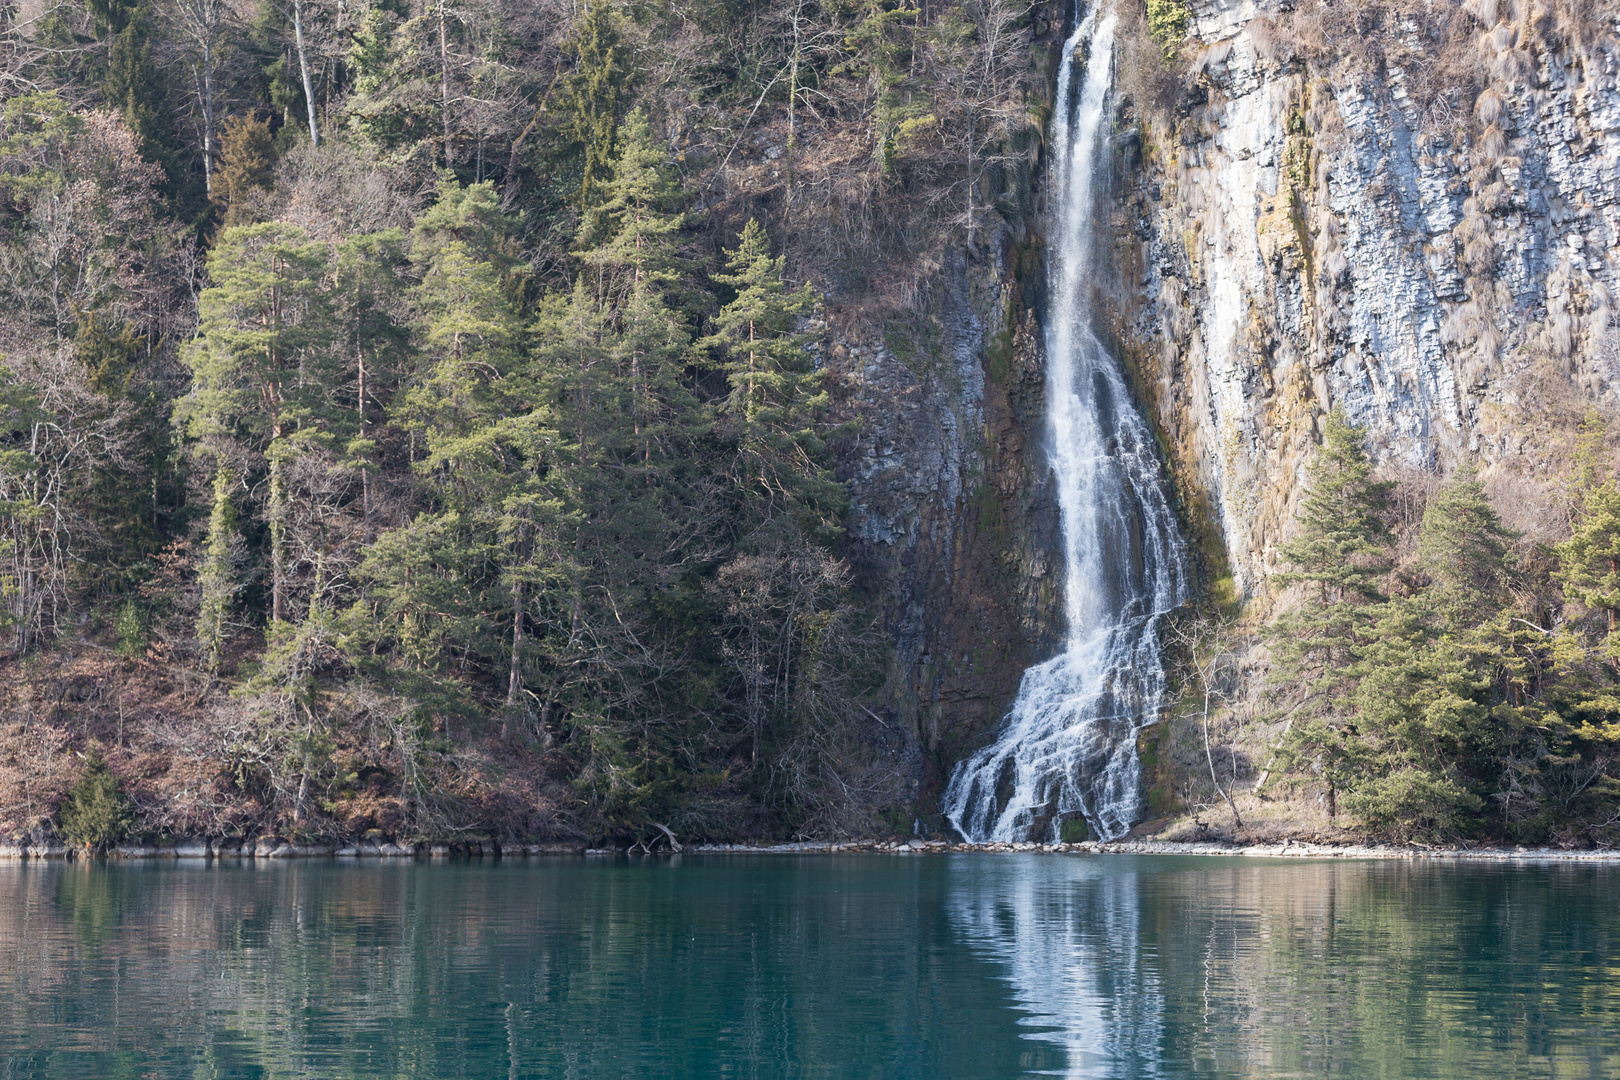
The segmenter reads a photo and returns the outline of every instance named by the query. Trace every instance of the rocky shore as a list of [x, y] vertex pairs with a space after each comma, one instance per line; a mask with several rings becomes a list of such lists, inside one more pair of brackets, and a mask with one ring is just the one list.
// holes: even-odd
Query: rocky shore
[[699, 845], [687, 849], [697, 853], [782, 854], [830, 852], [864, 852], [901, 854], [958, 853], [1128, 854], [1366, 859], [1448, 859], [1504, 861], [1579, 861], [1620, 862], [1620, 849], [1576, 850], [1540, 847], [1486, 848], [1439, 847], [1415, 845], [1327, 844], [1291, 841], [1251, 845], [1143, 840], [1122, 840], [1113, 842], [968, 844], [913, 839], [905, 842], [861, 841], [828, 844], [811, 842], [762, 846], [732, 845]]
[[[779, 855], [853, 853], [908, 855], [963, 853], [1111, 854], [1348, 859], [1456, 860], [1518, 862], [1620, 862], [1620, 849], [1496, 848], [1439, 847], [1418, 845], [1334, 844], [1292, 841], [1248, 845], [1125, 839], [1115, 842], [971, 844], [913, 838], [909, 840], [866, 840], [772, 844], [699, 844], [642, 850], [642, 854], [724, 854]], [[112, 859], [165, 859], [406, 858], [419, 859], [621, 855], [638, 849], [590, 848], [580, 843], [499, 843], [492, 841], [399, 843], [383, 841], [341, 845], [296, 844], [275, 836], [241, 840], [193, 837], [160, 844], [121, 844], [97, 857]], [[0, 861], [83, 858], [84, 854], [56, 842], [30, 844], [0, 843]]]

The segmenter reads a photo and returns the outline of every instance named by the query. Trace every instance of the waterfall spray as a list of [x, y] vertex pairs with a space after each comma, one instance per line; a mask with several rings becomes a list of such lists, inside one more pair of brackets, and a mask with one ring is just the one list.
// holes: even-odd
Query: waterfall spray
[[1062, 654], [1025, 672], [1019, 694], [996, 740], [958, 765], [941, 800], [943, 812], [963, 835], [974, 842], [1058, 838], [1061, 820], [1083, 814], [1093, 835], [1108, 840], [1123, 834], [1137, 817], [1141, 802], [1136, 735], [1162, 706], [1165, 688], [1157, 625], [1188, 593], [1184, 548], [1166, 491], [1152, 435], [1135, 407], [1122, 372], [1095, 332], [1089, 299], [1096, 197], [1094, 188], [1112, 75], [1114, 16], [1092, 11], [1065, 42], [1052, 129], [1054, 210], [1050, 224], [1048, 275], [1051, 286], [1046, 327], [1049, 452], [1059, 503], [1065, 558], [1066, 645]]

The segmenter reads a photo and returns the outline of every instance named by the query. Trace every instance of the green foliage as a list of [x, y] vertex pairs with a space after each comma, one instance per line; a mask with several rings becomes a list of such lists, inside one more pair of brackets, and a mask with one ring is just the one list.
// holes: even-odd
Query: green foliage
[[921, 24], [920, 9], [899, 0], [857, 0], [849, 5], [847, 31], [844, 41], [847, 59], [833, 70], [833, 74], [860, 77], [866, 81], [873, 99], [874, 132], [883, 175], [894, 177], [905, 152], [905, 140], [938, 123], [930, 108], [928, 82], [917, 77], [917, 57], [927, 37]]
[[147, 160], [162, 164], [171, 175], [175, 170], [174, 154], [168, 140], [171, 108], [168, 88], [152, 56], [152, 14], [145, 4], [126, 9], [131, 13], [124, 25], [114, 33], [109, 51], [108, 74], [102, 86], [105, 98], [119, 113], [125, 124], [134, 135], [141, 153]]
[[1423, 517], [1418, 546], [1418, 565], [1431, 579], [1425, 598], [1443, 620], [1454, 626], [1476, 626], [1502, 610], [1507, 599], [1513, 560], [1510, 545], [1516, 535], [1503, 527], [1472, 467], [1465, 466], [1428, 504]]
[[411, 19], [388, 3], [371, 4], [351, 38], [349, 61], [353, 74], [353, 92], [347, 103], [348, 125], [358, 136], [381, 149], [408, 159], [427, 147], [422, 156], [432, 159], [431, 143], [439, 133], [436, 94], [430, 76], [426, 19]]
[[[1300, 536], [1284, 549], [1298, 568], [1287, 579], [1314, 585], [1299, 608], [1280, 617], [1273, 630], [1280, 680], [1296, 708], [1286, 756], [1324, 781], [1331, 797], [1380, 835], [1453, 839], [1495, 832], [1520, 840], [1544, 840], [1552, 828], [1586, 829], [1603, 836], [1614, 824], [1620, 781], [1610, 764], [1620, 743], [1620, 701], [1603, 628], [1544, 627], [1516, 606], [1514, 535], [1504, 527], [1473, 470], [1465, 466], [1428, 501], [1403, 596], [1382, 598], [1375, 574], [1388, 565], [1380, 502], [1383, 497], [1353, 431], [1330, 424], [1330, 441], [1312, 471], [1313, 492], [1302, 507]], [[1577, 516], [1572, 539], [1557, 546], [1556, 579], [1580, 582], [1583, 569], [1601, 574], [1603, 525], [1592, 527], [1600, 556], [1587, 563], [1582, 527], [1603, 517], [1607, 476], [1586, 470], [1577, 506], [1595, 508], [1592, 518]]]
[[583, 155], [583, 170], [577, 200], [582, 208], [595, 206], [600, 186], [611, 175], [613, 164], [619, 153], [619, 124], [634, 72], [628, 50], [620, 32], [618, 18], [609, 0], [590, 0], [567, 48], [574, 60], [573, 70], [558, 86], [565, 133]]
[[66, 101], [50, 91], [11, 95], [0, 107], [0, 191], [14, 202], [25, 205], [40, 193], [62, 183], [63, 146], [83, 129], [83, 119], [72, 111]]
[[1323, 441], [1309, 469], [1307, 494], [1296, 515], [1301, 527], [1296, 538], [1278, 548], [1281, 558], [1295, 568], [1277, 577], [1283, 586], [1305, 583], [1315, 586], [1318, 603], [1380, 599], [1377, 582], [1385, 566], [1380, 557], [1389, 532], [1383, 520], [1391, 484], [1372, 481], [1372, 468], [1364, 447], [1365, 431], [1349, 424], [1341, 410], [1335, 410], [1326, 416]]
[[728, 258], [726, 272], [715, 279], [737, 291], [735, 298], [723, 307], [715, 320], [715, 332], [701, 342], [718, 356], [731, 390], [720, 412], [739, 445], [739, 486], [759, 523], [766, 524], [785, 514], [811, 534], [829, 538], [837, 535], [845, 505], [844, 491], [823, 464], [826, 434], [818, 423], [829, 402], [822, 378], [806, 347], [812, 336], [799, 330], [798, 319], [812, 311], [820, 299], [808, 283], [794, 290], [784, 282], [784, 259], [770, 256], [768, 239], [757, 221], [750, 220]]
[[1187, 35], [1191, 21], [1191, 12], [1183, 0], [1146, 0], [1149, 31], [1154, 40], [1160, 47], [1166, 60], [1172, 59], [1179, 51]]
[[101, 850], [126, 838], [134, 822], [134, 808], [121, 790], [117, 777], [109, 769], [99, 751], [93, 749], [85, 755], [85, 764], [80, 778], [69, 792], [59, 811], [60, 831], [71, 846]]
[[1386, 564], [1381, 556], [1388, 533], [1382, 517], [1390, 485], [1374, 481], [1364, 446], [1364, 433], [1346, 422], [1338, 410], [1327, 416], [1323, 442], [1309, 469], [1309, 488], [1296, 516], [1300, 527], [1295, 539], [1281, 546], [1279, 554], [1293, 568], [1276, 576], [1279, 585], [1307, 585], [1303, 602], [1277, 620], [1270, 636], [1277, 658], [1277, 671], [1286, 683], [1309, 694], [1305, 708], [1330, 714], [1340, 708], [1355, 644], [1377, 616], [1374, 605], [1382, 599], [1377, 582]]
[[1606, 613], [1611, 637], [1620, 611], [1620, 482], [1610, 472], [1604, 460], [1606, 424], [1596, 415], [1586, 421], [1577, 463], [1577, 479], [1572, 535], [1555, 549], [1560, 565], [1554, 576], [1569, 597], [1592, 611]]
[[116, 641], [115, 652], [123, 660], [134, 661], [143, 658], [147, 649], [146, 631], [140, 611], [133, 597], [126, 599], [118, 608], [113, 627]]
[[213, 503], [209, 521], [204, 558], [198, 572], [200, 603], [196, 626], [196, 637], [210, 671], [218, 670], [224, 645], [229, 636], [229, 619], [234, 600], [241, 587], [237, 574], [235, 550], [239, 540], [231, 497], [232, 477], [227, 466], [221, 462], [216, 471], [213, 487]]

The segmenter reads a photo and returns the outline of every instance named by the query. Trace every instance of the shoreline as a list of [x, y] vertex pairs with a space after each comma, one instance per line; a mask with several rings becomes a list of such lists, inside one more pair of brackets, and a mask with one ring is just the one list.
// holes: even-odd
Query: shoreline
[[[972, 844], [913, 839], [906, 841], [810, 841], [775, 844], [688, 844], [675, 851], [665, 846], [641, 855], [671, 856], [677, 854], [744, 855], [886, 854], [906, 856], [940, 854], [1142, 855], [1370, 860], [1438, 860], [1517, 863], [1532, 862], [1620, 863], [1620, 849], [1498, 848], [1427, 847], [1418, 845], [1336, 844], [1292, 841], [1251, 845], [1123, 839], [1111, 842]], [[295, 845], [278, 839], [243, 842], [192, 838], [164, 845], [124, 844], [90, 858], [59, 843], [40, 845], [0, 844], [0, 863], [34, 861], [153, 860], [222, 861], [272, 859], [433, 860], [480, 858], [579, 857], [625, 856], [634, 852], [617, 848], [592, 848], [580, 843], [425, 843], [403, 844]]]
[[732, 845], [695, 845], [687, 849], [693, 853], [750, 854], [876, 853], [899, 854], [958, 853], [1001, 853], [1249, 857], [1360, 860], [1449, 860], [1505, 862], [1585, 862], [1620, 863], [1620, 849], [1496, 848], [1423, 847], [1416, 845], [1335, 844], [1293, 841], [1249, 845], [1121, 839], [1109, 842], [1090, 841], [1068, 844], [1011, 843], [1007, 844], [970, 844], [935, 841], [819, 843], [810, 842], [764, 846]]

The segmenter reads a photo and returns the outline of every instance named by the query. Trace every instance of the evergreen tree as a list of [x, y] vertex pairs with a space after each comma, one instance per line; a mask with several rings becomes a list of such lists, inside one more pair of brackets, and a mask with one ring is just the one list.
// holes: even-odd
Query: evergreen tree
[[335, 283], [332, 296], [335, 339], [346, 367], [344, 391], [353, 388], [354, 436], [344, 449], [344, 456], [360, 473], [362, 537], [368, 544], [373, 536], [372, 478], [377, 469], [378, 434], [401, 378], [408, 370], [412, 355], [405, 296], [410, 268], [406, 236], [397, 229], [352, 237], [339, 245], [335, 263]]
[[142, 156], [163, 166], [172, 186], [178, 174], [168, 136], [169, 116], [171, 107], [166, 84], [152, 56], [151, 12], [146, 5], [133, 8], [126, 25], [112, 37], [107, 77], [103, 84], [103, 94], [109, 104], [119, 112], [125, 124], [135, 136]]
[[1300, 529], [1294, 540], [1280, 546], [1281, 557], [1294, 568], [1275, 577], [1279, 585], [1307, 584], [1302, 603], [1278, 617], [1268, 635], [1274, 653], [1273, 684], [1295, 698], [1290, 725], [1289, 752], [1296, 761], [1310, 761], [1326, 780], [1329, 815], [1336, 813], [1338, 788], [1355, 773], [1361, 748], [1346, 722], [1357, 646], [1367, 639], [1379, 614], [1376, 604], [1383, 599], [1377, 583], [1386, 565], [1381, 557], [1389, 535], [1382, 517], [1390, 485], [1374, 481], [1362, 433], [1337, 410], [1327, 415], [1323, 442], [1308, 471], [1310, 487], [1295, 517]]
[[574, 69], [559, 85], [560, 106], [567, 117], [565, 131], [583, 155], [582, 174], [577, 198], [580, 206], [587, 209], [597, 204], [599, 187], [611, 174], [613, 161], [619, 151], [619, 121], [633, 72], [628, 49], [618, 29], [618, 19], [608, 0], [590, 0], [568, 50], [575, 59]]
[[253, 116], [238, 116], [226, 120], [221, 135], [221, 162], [215, 174], [211, 199], [224, 209], [223, 224], [227, 227], [250, 224], [255, 216], [254, 196], [271, 188], [273, 184], [275, 150], [268, 123]]
[[424, 35], [426, 28], [422, 19], [411, 19], [406, 3], [381, 2], [370, 5], [357, 28], [351, 32], [352, 43], [348, 58], [354, 88], [345, 105], [350, 129], [381, 149], [408, 158], [433, 157], [437, 111], [436, 92], [427, 75]]
[[327, 265], [326, 249], [295, 227], [274, 222], [225, 230], [208, 262], [211, 285], [199, 296], [200, 334], [183, 355], [193, 374], [192, 392], [177, 405], [176, 419], [189, 436], [202, 442], [207, 452], [223, 463], [265, 462], [268, 470], [264, 512], [269, 534], [272, 623], [288, 616], [289, 462], [305, 448], [352, 430], [352, 415], [334, 407], [329, 388], [335, 383], [328, 296], [323, 286]]
[[1388, 530], [1382, 516], [1386, 512], [1390, 482], [1375, 482], [1364, 444], [1366, 432], [1349, 424], [1341, 409], [1327, 414], [1322, 444], [1308, 471], [1309, 490], [1295, 517], [1301, 527], [1295, 539], [1280, 546], [1279, 555], [1295, 569], [1276, 576], [1280, 585], [1312, 584], [1318, 605], [1355, 600], [1379, 600], [1381, 596], [1376, 583], [1386, 567], [1378, 558], [1388, 542]]
[[233, 604], [241, 586], [237, 576], [236, 549], [240, 541], [231, 499], [232, 477], [227, 466], [222, 462], [216, 469], [213, 485], [213, 497], [203, 558], [198, 570], [199, 604], [195, 635], [209, 671], [218, 671], [224, 646], [229, 637], [229, 620]]
[[1458, 631], [1468, 631], [1500, 614], [1507, 599], [1512, 565], [1511, 542], [1515, 535], [1502, 525], [1472, 467], [1464, 466], [1425, 507], [1418, 544], [1418, 564], [1431, 581], [1423, 597], [1446, 626]]
[[1345, 806], [1380, 834], [1455, 838], [1472, 831], [1473, 818], [1483, 806], [1476, 770], [1482, 749], [1491, 743], [1488, 679], [1477, 662], [1477, 654], [1431, 624], [1424, 602], [1398, 598], [1381, 607], [1381, 616], [1356, 650], [1350, 719], [1334, 742], [1324, 745], [1324, 764], [1339, 790], [1346, 792]]
[[562, 508], [548, 488], [558, 441], [550, 412], [535, 396], [535, 380], [523, 364], [527, 332], [507, 274], [513, 262], [506, 254], [492, 186], [444, 183], [436, 206], [422, 216], [412, 236], [412, 256], [421, 280], [409, 292], [421, 358], [411, 386], [395, 401], [394, 414], [423, 448], [415, 466], [433, 494], [433, 505], [408, 527], [383, 538], [371, 553], [366, 572], [375, 581], [394, 635], [415, 662], [432, 670], [458, 654], [463, 671], [470, 664], [493, 668], [504, 655], [508, 702], [516, 709], [521, 688], [530, 592], [567, 574], [557, 562], [554, 518]]
[[1343, 688], [1354, 644], [1375, 617], [1369, 606], [1382, 599], [1377, 583], [1387, 565], [1381, 557], [1389, 538], [1383, 518], [1390, 484], [1375, 482], [1364, 447], [1364, 434], [1336, 410], [1327, 415], [1323, 442], [1308, 471], [1309, 489], [1296, 514], [1299, 530], [1296, 538], [1280, 546], [1279, 555], [1293, 568], [1273, 578], [1280, 586], [1307, 584], [1301, 604], [1278, 619], [1272, 635], [1279, 673], [1285, 682], [1311, 693], [1319, 705], [1333, 711], [1332, 692]]
[[133, 809], [99, 751], [92, 749], [85, 757], [85, 764], [79, 780], [70, 791], [60, 813], [62, 834], [72, 846], [96, 850], [103, 849], [126, 838], [134, 821]]
[[[1569, 597], [1590, 610], [1607, 615], [1608, 634], [1613, 635], [1620, 610], [1620, 486], [1606, 460], [1606, 424], [1595, 415], [1585, 422], [1577, 464], [1577, 485], [1571, 537], [1554, 548], [1560, 565], [1553, 575]], [[1620, 655], [1614, 660], [1620, 672]]]
[[74, 343], [75, 357], [84, 370], [91, 388], [105, 399], [107, 420], [119, 433], [120, 451], [113, 459], [73, 476], [69, 497], [92, 524], [81, 549], [86, 583], [112, 596], [126, 593], [144, 572], [145, 561], [166, 540], [166, 528], [183, 496], [181, 479], [173, 458], [172, 428], [168, 422], [172, 401], [152, 369], [154, 359], [148, 338], [135, 327], [92, 311], [82, 313]]
[[678, 279], [675, 240], [685, 222], [679, 206], [685, 199], [665, 153], [657, 146], [644, 113], [638, 109], [629, 114], [620, 133], [620, 149], [611, 162], [611, 174], [598, 184], [603, 200], [586, 213], [580, 237], [585, 262], [616, 281], [612, 293], [621, 296], [637, 284], [652, 283], [664, 286]]
[[736, 297], [724, 306], [714, 321], [715, 331], [701, 343], [713, 352], [727, 377], [731, 391], [720, 407], [722, 422], [737, 444], [736, 482], [748, 506], [748, 515], [753, 525], [771, 523], [781, 515], [803, 527], [810, 536], [836, 537], [845, 507], [845, 492], [826, 466], [826, 433], [821, 422], [829, 400], [822, 378], [807, 347], [813, 335], [799, 329], [800, 319], [814, 309], [819, 299], [809, 283], [791, 290], [784, 281], [784, 259], [770, 256], [768, 239], [757, 221], [749, 221], [727, 261], [728, 271], [715, 279], [736, 291]]

